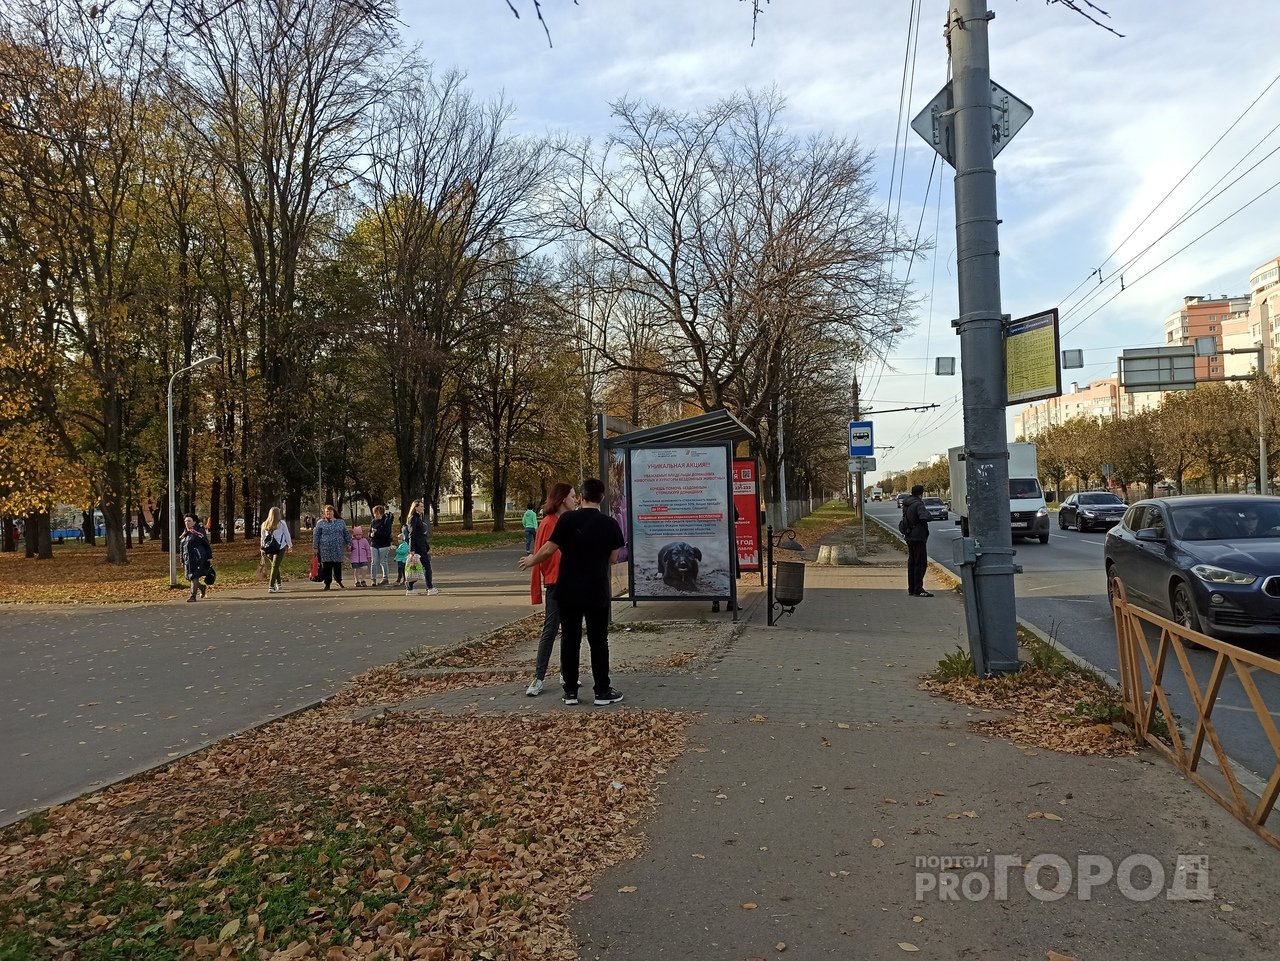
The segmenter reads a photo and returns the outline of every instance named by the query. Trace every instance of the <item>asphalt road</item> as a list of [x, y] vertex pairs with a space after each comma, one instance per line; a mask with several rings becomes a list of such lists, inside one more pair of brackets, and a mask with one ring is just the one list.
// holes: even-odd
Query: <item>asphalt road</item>
[[60, 802], [315, 702], [337, 691], [352, 675], [393, 660], [416, 645], [442, 644], [487, 631], [533, 611], [528, 594], [528, 576], [516, 568], [522, 545], [434, 559], [435, 581], [441, 595], [408, 597], [392, 588], [325, 592], [307, 581], [285, 583], [283, 593], [269, 596], [263, 588], [212, 592], [205, 601], [51, 609], [10, 605], [0, 613], [0, 655], [6, 667], [0, 686], [0, 825], [19, 819], [22, 811]]
[[[1060, 531], [1052, 514], [1050, 541], [1046, 546], [1033, 539], [1015, 540], [1016, 562], [1023, 566], [1023, 573], [1015, 576], [1015, 593], [1018, 616], [1115, 679], [1119, 676], [1118, 655], [1113, 615], [1107, 601], [1102, 532]], [[1214, 710], [1214, 722], [1227, 753], [1265, 781], [1276, 765], [1276, 755], [1238, 679], [1230, 670]], [[961, 535], [953, 520], [931, 524], [928, 555], [939, 564], [958, 574], [953, 558], [953, 544]], [[1193, 728], [1196, 709], [1179, 667], [1172, 665], [1164, 673], [1172, 707], [1183, 720], [1184, 729]], [[1280, 725], [1280, 676], [1256, 671], [1253, 676], [1276, 722]], [[1189, 651], [1189, 659], [1202, 690], [1216, 656], [1206, 651]], [[895, 529], [900, 514], [894, 502], [871, 503], [868, 513]], [[1255, 649], [1272, 657], [1280, 656], [1280, 643]]]

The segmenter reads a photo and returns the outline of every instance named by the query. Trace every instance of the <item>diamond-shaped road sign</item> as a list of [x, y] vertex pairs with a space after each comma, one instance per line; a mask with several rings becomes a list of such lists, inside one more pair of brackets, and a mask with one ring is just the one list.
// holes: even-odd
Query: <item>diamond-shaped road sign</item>
[[[911, 122], [912, 128], [941, 155], [945, 161], [955, 167], [954, 111], [952, 86], [950, 81]], [[993, 156], [997, 155], [1033, 114], [1032, 108], [992, 81], [991, 85], [991, 128]]]

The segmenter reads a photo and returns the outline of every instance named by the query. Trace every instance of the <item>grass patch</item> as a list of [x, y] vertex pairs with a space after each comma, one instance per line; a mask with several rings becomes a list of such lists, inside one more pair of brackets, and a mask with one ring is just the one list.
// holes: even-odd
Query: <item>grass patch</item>
[[[21, 552], [0, 553], [0, 601], [36, 603], [92, 603], [137, 602], [184, 599], [190, 589], [178, 559], [178, 590], [169, 588], [169, 553], [161, 550], [160, 541], [146, 541], [128, 549], [128, 565], [105, 564], [105, 545], [101, 539], [95, 547], [76, 542], [54, 545], [52, 562], [29, 559]], [[259, 551], [256, 536], [247, 541], [239, 534], [235, 540], [212, 545], [217, 581], [213, 591], [257, 585]], [[462, 530], [459, 523], [442, 525], [431, 533], [432, 554], [445, 556], [523, 543], [523, 531]], [[282, 561], [283, 581], [305, 581], [309, 575], [311, 552], [311, 531], [302, 531], [296, 538], [296, 547]]]
[[[149, 774], [0, 831], [0, 960], [71, 959], [78, 961], [162, 961], [213, 956], [257, 961], [292, 948], [291, 958], [382, 957], [461, 957], [556, 956], [571, 943], [562, 908], [590, 886], [589, 874], [639, 852], [634, 826], [655, 801], [652, 785], [683, 745], [684, 717], [664, 712], [476, 718], [404, 713], [393, 724], [352, 720], [347, 711], [385, 695], [390, 675], [380, 668], [322, 707], [214, 746]], [[447, 681], [397, 681], [401, 693], [448, 689]]]
[[956, 650], [940, 659], [937, 667], [931, 676], [943, 682], [947, 682], [974, 675], [975, 669], [972, 654], [967, 649], [957, 646]]

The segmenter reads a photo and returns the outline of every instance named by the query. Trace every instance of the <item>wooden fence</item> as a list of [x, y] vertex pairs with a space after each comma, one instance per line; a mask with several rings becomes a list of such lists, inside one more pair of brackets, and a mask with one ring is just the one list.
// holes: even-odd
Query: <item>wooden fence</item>
[[[1122, 697], [1127, 718], [1140, 738], [1160, 753], [1251, 830], [1279, 850], [1280, 837], [1266, 825], [1280, 795], [1280, 733], [1253, 676], [1260, 671], [1280, 676], [1280, 661], [1253, 652], [1188, 629], [1128, 603], [1120, 580], [1112, 582], [1112, 599], [1119, 651]], [[1237, 763], [1224, 750], [1212, 717], [1225, 681], [1239, 682], [1273, 751], [1265, 763], [1275, 762], [1256, 799], [1242, 787]], [[1188, 736], [1185, 723], [1181, 730], [1166, 688], [1176, 676], [1170, 663], [1177, 664], [1195, 707], [1194, 727]], [[1214, 653], [1212, 667], [1198, 677], [1188, 654], [1188, 645], [1198, 645]], [[1218, 767], [1216, 772], [1202, 768], [1207, 742]]]

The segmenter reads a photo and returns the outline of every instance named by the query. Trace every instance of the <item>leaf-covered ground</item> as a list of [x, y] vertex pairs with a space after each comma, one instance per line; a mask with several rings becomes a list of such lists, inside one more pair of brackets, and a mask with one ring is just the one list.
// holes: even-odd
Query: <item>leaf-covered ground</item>
[[925, 679], [919, 688], [973, 706], [1003, 715], [973, 722], [973, 727], [981, 733], [1012, 739], [1021, 747], [1033, 747], [1080, 755], [1115, 756], [1135, 753], [1135, 740], [1128, 730], [1111, 722], [1124, 717], [1118, 692], [1089, 671], [1076, 669], [1063, 659], [1047, 657], [1017, 673], [983, 680], [973, 676], [944, 680], [934, 675]]
[[[69, 543], [53, 546], [53, 560], [27, 559], [22, 551], [0, 553], [0, 602], [39, 603], [98, 603], [184, 600], [189, 590], [178, 559], [179, 590], [169, 588], [169, 556], [158, 541], [147, 541], [128, 550], [128, 565], [109, 565], [104, 562], [105, 547], [100, 540], [97, 546]], [[212, 545], [217, 581], [211, 592], [254, 584], [259, 562], [258, 541], [238, 539], [232, 542]], [[432, 533], [432, 554], [440, 557], [523, 541], [523, 532], [447, 531]], [[293, 553], [285, 557], [282, 570], [284, 581], [307, 579], [311, 557], [310, 532], [303, 531]]]
[[347, 958], [575, 958], [564, 921], [566, 903], [589, 895], [592, 876], [641, 849], [638, 824], [653, 807], [655, 782], [682, 747], [687, 717], [665, 712], [616, 710], [531, 716], [453, 716], [384, 712], [362, 719], [354, 709], [449, 689], [450, 679], [406, 678], [391, 667], [371, 671], [322, 708], [224, 742], [118, 787], [49, 811], [5, 831], [0, 841], [0, 960], [51, 959], [81, 961], [215, 957], [244, 959]]

